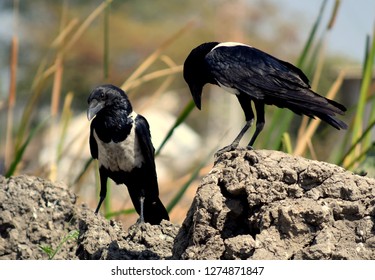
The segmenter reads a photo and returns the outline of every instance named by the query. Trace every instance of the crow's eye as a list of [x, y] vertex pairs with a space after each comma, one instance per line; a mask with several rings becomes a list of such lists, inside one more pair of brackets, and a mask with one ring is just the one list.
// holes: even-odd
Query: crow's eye
[[105, 95], [103, 92], [100, 94], [100, 98], [103, 99], [104, 99]]

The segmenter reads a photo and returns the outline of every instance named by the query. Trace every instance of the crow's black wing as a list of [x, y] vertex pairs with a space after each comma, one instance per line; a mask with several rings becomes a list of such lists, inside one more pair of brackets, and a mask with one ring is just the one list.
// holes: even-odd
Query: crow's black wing
[[239, 91], [247, 94], [256, 99], [263, 99], [267, 97], [275, 96], [279, 99], [290, 98], [290, 93], [293, 92], [293, 98], [298, 99], [304, 99], [302, 94], [295, 96], [297, 91], [310, 88], [308, 79], [301, 70], [289, 63], [278, 59], [258, 49], [248, 46], [239, 45], [227, 47], [223, 46], [216, 48], [206, 55], [206, 60], [208, 65], [214, 78], [222, 85], [239, 90]]
[[334, 101], [325, 98], [312, 91], [307, 78], [300, 69], [287, 62], [278, 59], [268, 54], [250, 46], [242, 45], [235, 46], [220, 46], [214, 49], [206, 55], [206, 61], [212, 75], [216, 81], [220, 84], [238, 91], [242, 94], [246, 94], [253, 99], [257, 99], [266, 104], [272, 104], [282, 108], [286, 107], [298, 114], [304, 114], [311, 117], [317, 116], [337, 128], [347, 128], [346, 124], [334, 118], [336, 113], [341, 114], [347, 109], [344, 106]]
[[[169, 215], [159, 198], [159, 193], [154, 157], [154, 153], [155, 151], [151, 141], [151, 138], [148, 121], [142, 116], [138, 114], [135, 118], [135, 131], [145, 162], [142, 166], [141, 177], [139, 180], [143, 182], [143, 183], [137, 191], [128, 187], [130, 195], [132, 196], [133, 203], [142, 196], [144, 196], [144, 221], [153, 224], [159, 224], [164, 219], [169, 221]], [[142, 190], [145, 192], [142, 194]]]
[[135, 119], [135, 130], [141, 150], [146, 164], [153, 170], [155, 170], [154, 154], [155, 150], [152, 144], [151, 139], [150, 131], [148, 122], [147, 121], [142, 115], [137, 115]]
[[93, 134], [94, 130], [94, 128], [93, 121], [90, 126], [90, 135], [89, 140], [90, 150], [92, 158], [97, 159], [98, 157], [98, 146]]

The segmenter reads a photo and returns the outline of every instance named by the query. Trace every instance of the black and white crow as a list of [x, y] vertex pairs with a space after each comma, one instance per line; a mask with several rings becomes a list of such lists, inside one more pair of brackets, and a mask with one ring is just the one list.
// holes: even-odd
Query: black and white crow
[[130, 197], [137, 212], [140, 216], [140, 222], [148, 222], [151, 224], [159, 224], [163, 219], [169, 220], [168, 213], [159, 198], [159, 192], [154, 157], [154, 148], [151, 141], [151, 137], [147, 120], [142, 116], [134, 112], [127, 96], [124, 91], [117, 87], [112, 85], [103, 85], [94, 89], [91, 93], [88, 99], [89, 107], [87, 111], [88, 120], [92, 120], [90, 128], [90, 137], [89, 141], [91, 154], [94, 159], [98, 159], [99, 163], [99, 168], [101, 188], [99, 202], [95, 212], [97, 214], [101, 205], [105, 198], [107, 189], [106, 185], [108, 177], [118, 184], [126, 184]]
[[281, 108], [287, 108], [299, 115], [303, 114], [312, 118], [317, 117], [321, 119], [337, 129], [347, 129], [347, 124], [335, 118], [336, 114], [342, 115], [346, 110], [345, 106], [321, 96], [311, 90], [308, 79], [300, 69], [289, 63], [276, 58], [260, 50], [245, 44], [230, 42], [223, 43], [215, 42], [209, 42], [200, 45], [192, 50], [184, 62], [183, 76], [189, 87], [196, 106], [201, 109], [201, 98], [203, 86], [207, 83], [218, 85], [236, 96], [245, 114], [246, 124], [231, 145], [227, 146], [222, 150], [231, 150], [236, 148], [245, 133], [253, 123], [254, 117], [251, 100], [254, 104], [257, 116], [256, 129], [248, 145], [250, 149], [265, 125], [265, 114], [264, 109], [265, 105], [275, 105]]

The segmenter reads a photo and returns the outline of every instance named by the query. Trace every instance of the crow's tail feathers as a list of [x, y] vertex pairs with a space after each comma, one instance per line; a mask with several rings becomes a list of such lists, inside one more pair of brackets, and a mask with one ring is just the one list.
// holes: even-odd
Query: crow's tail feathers
[[[288, 95], [289, 98], [284, 99], [285, 105], [283, 106], [287, 107], [293, 111], [298, 114], [303, 114], [313, 118], [317, 117], [329, 124], [337, 129], [346, 129], [348, 128], [347, 124], [340, 120], [336, 118], [336, 115], [343, 115], [346, 110], [345, 106], [335, 101], [326, 98], [317, 94], [309, 89], [305, 89], [304, 94], [289, 92]], [[289, 95], [295, 97], [290, 99]]]
[[347, 129], [348, 125], [342, 121], [336, 118], [335, 119], [336, 114], [343, 115], [346, 110], [345, 106], [335, 101], [322, 97], [323, 98], [324, 98], [326, 102], [321, 107], [317, 109], [316, 110], [313, 114], [330, 125], [339, 130], [342, 129]]
[[339, 130], [342, 129], [347, 129], [348, 127], [348, 125], [344, 122], [338, 119], [337, 119], [333, 116], [325, 114], [316, 114], [317, 117], [329, 124], [335, 128]]
[[347, 110], [346, 107], [339, 103], [333, 100], [328, 99], [323, 97], [327, 102], [335, 108], [336, 108], [335, 112], [341, 115], [343, 115], [346, 110]]

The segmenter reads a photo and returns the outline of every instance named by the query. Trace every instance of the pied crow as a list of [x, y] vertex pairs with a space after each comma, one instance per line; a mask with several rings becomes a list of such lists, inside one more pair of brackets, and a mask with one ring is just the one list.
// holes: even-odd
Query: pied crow
[[116, 86], [108, 84], [96, 87], [91, 93], [88, 99], [89, 106], [87, 112], [88, 119], [92, 120], [90, 128], [90, 136], [89, 141], [91, 154], [94, 159], [98, 159], [99, 163], [100, 185], [101, 183], [100, 199], [95, 212], [97, 214], [106, 196], [107, 186], [106, 188], [107, 179], [110, 178], [117, 184], [126, 184], [130, 197], [137, 212], [140, 216], [139, 222], [148, 222], [151, 224], [159, 224], [163, 219], [169, 220], [168, 213], [159, 198], [159, 192], [154, 157], [154, 148], [151, 141], [151, 137], [147, 120], [142, 116], [134, 112], [130, 102], [125, 92]]
[[245, 114], [246, 124], [230, 146], [225, 147], [220, 151], [228, 151], [236, 148], [245, 133], [253, 123], [254, 117], [251, 100], [254, 104], [257, 118], [255, 131], [248, 145], [250, 149], [265, 125], [265, 105], [275, 105], [281, 108], [287, 108], [299, 115], [303, 114], [312, 118], [317, 117], [338, 129], [347, 129], [347, 124], [335, 118], [336, 114], [343, 115], [346, 109], [343, 105], [319, 95], [311, 90], [308, 79], [300, 69], [289, 63], [279, 59], [251, 46], [240, 43], [232, 42], [221, 43], [217, 42], [208, 42], [200, 45], [192, 50], [184, 62], [183, 73], [184, 78], [189, 87], [196, 106], [201, 110], [201, 98], [203, 86], [208, 83], [217, 85], [236, 96]]

